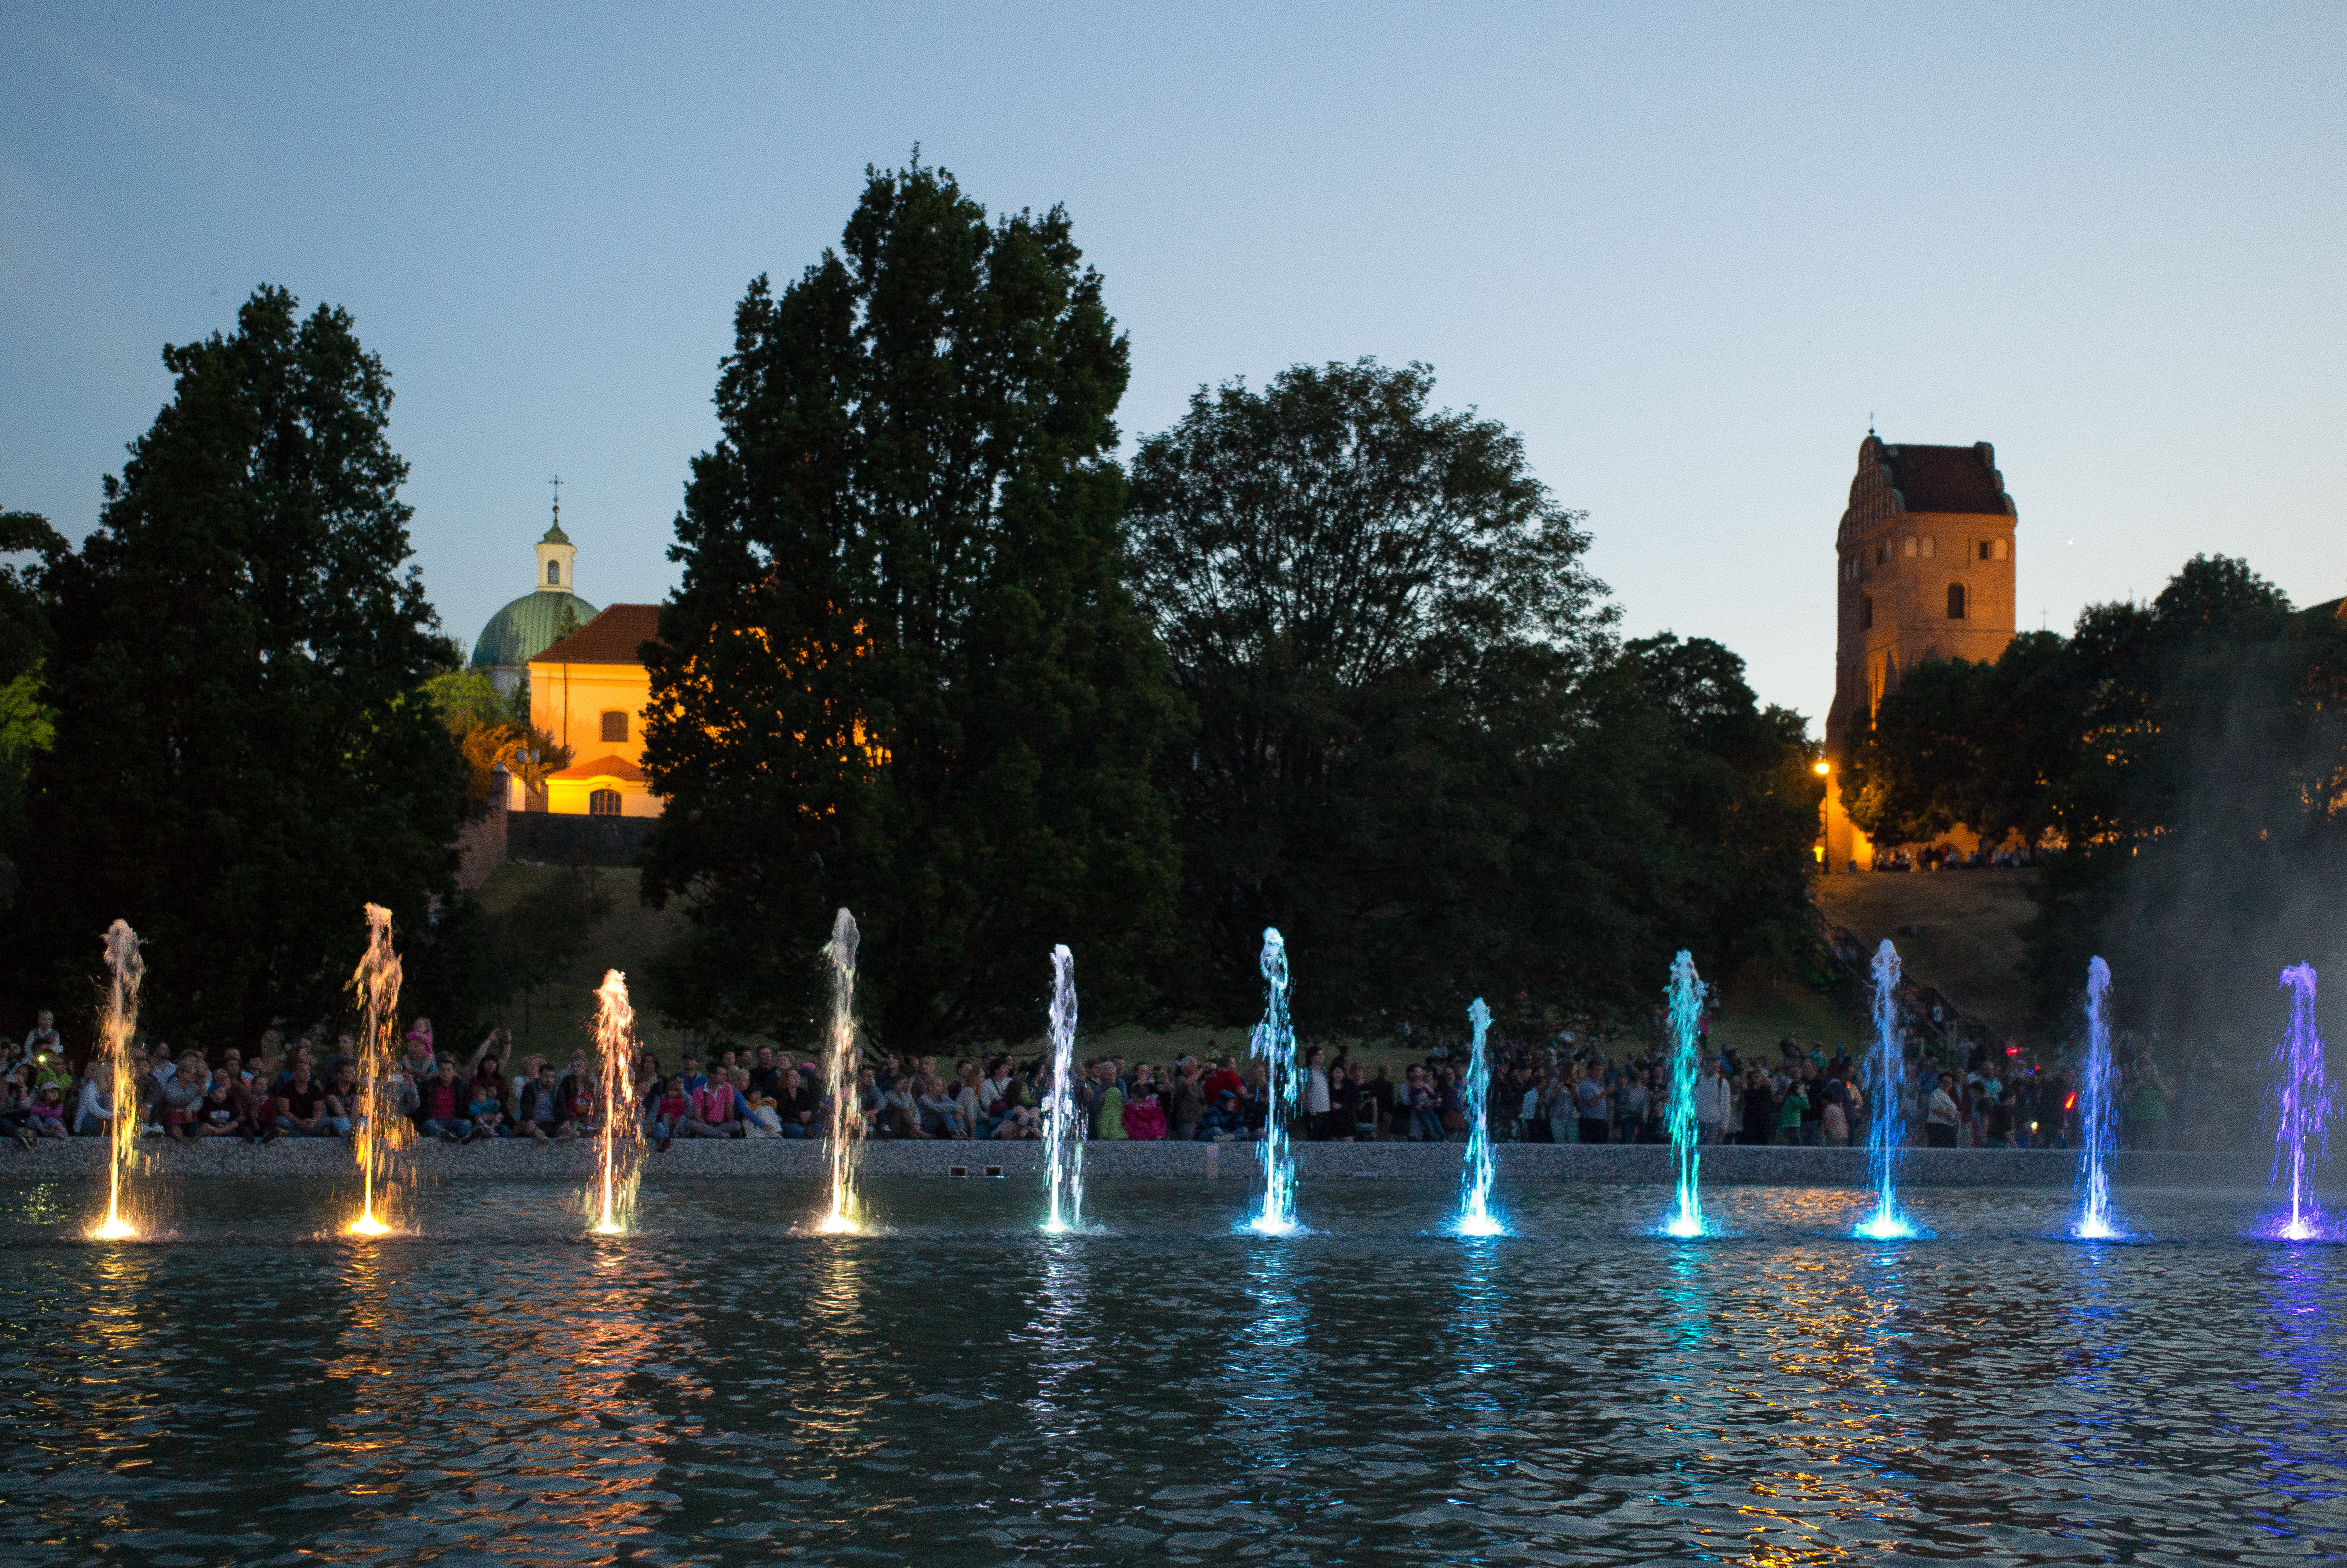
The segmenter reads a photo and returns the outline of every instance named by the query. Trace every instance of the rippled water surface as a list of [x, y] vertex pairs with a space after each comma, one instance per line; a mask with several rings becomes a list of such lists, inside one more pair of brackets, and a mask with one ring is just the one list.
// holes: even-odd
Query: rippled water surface
[[683, 1184], [647, 1191], [642, 1235], [585, 1241], [570, 1190], [452, 1184], [423, 1196], [421, 1234], [366, 1244], [331, 1240], [338, 1194], [235, 1183], [174, 1194], [173, 1239], [136, 1245], [81, 1243], [88, 1186], [0, 1187], [0, 1278], [5, 1303], [0, 1557], [10, 1563], [912, 1561], [931, 1563], [1531, 1559], [1537, 1562], [2300, 1562], [2347, 1547], [2341, 1342], [2347, 1249], [2244, 1240], [2250, 1207], [2135, 1194], [2123, 1206], [2148, 1241], [2088, 1246], [2057, 1240], [2058, 1194], [1918, 1193], [1933, 1239], [1887, 1246], [1845, 1240], [1856, 1194], [1740, 1188], [1708, 1204], [1737, 1234], [1691, 1244], [1649, 1238], [1662, 1191], [1550, 1187], [1508, 1193], [1518, 1235], [1468, 1243], [1437, 1233], [1450, 1194], [1389, 1184], [1307, 1184], [1302, 1207], [1317, 1234], [1281, 1243], [1231, 1235], [1244, 1188], [1101, 1186], [1092, 1200], [1107, 1235], [1041, 1239], [1025, 1185], [927, 1181], [875, 1187], [890, 1235], [817, 1239], [790, 1234], [815, 1203], [808, 1185]]

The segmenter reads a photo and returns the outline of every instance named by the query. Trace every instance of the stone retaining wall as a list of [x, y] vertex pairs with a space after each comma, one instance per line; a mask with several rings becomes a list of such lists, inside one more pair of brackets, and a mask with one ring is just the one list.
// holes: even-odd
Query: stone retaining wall
[[[155, 1174], [221, 1179], [333, 1178], [354, 1173], [349, 1147], [334, 1139], [282, 1139], [258, 1148], [232, 1139], [175, 1146], [149, 1138], [141, 1143]], [[507, 1140], [466, 1145], [419, 1144], [402, 1156], [421, 1174], [446, 1180], [581, 1180], [592, 1166], [592, 1146]], [[1908, 1149], [1901, 1153], [1901, 1184], [1909, 1186], [2066, 1188], [2075, 1180], [2077, 1154], [2045, 1151]], [[1668, 1147], [1502, 1144], [1496, 1151], [1502, 1183], [1553, 1181], [1666, 1185], [1674, 1179]], [[868, 1175], [1040, 1180], [1041, 1144], [1035, 1143], [876, 1142], [866, 1145], [862, 1169]], [[825, 1168], [823, 1145], [797, 1141], [692, 1140], [646, 1158], [650, 1181], [758, 1176], [813, 1179]], [[1258, 1181], [1259, 1155], [1255, 1145], [1121, 1142], [1086, 1145], [1087, 1178]], [[1864, 1150], [1728, 1146], [1704, 1150], [1701, 1177], [1707, 1184], [1859, 1187], [1866, 1182]], [[1307, 1178], [1366, 1178], [1450, 1182], [1459, 1178], [1461, 1144], [1299, 1144], [1297, 1169]], [[2270, 1156], [2236, 1153], [2122, 1153], [2115, 1156], [2112, 1176], [2120, 1185], [2235, 1191], [2264, 1189], [2270, 1171]], [[43, 1142], [28, 1152], [0, 1143], [0, 1181], [94, 1177], [104, 1172], [105, 1143], [97, 1139]]]

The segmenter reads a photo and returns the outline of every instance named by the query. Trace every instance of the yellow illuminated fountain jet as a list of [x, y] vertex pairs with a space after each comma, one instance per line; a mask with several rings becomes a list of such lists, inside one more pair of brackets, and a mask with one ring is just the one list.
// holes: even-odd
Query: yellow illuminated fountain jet
[[633, 1229], [635, 1201], [641, 1175], [641, 1130], [636, 1112], [634, 1014], [622, 972], [610, 968], [597, 993], [596, 1035], [600, 1058], [600, 1121], [596, 1177], [587, 1193], [587, 1219], [595, 1235], [623, 1235]]
[[105, 1218], [88, 1233], [97, 1239], [129, 1239], [140, 1234], [129, 1219], [125, 1181], [136, 1160], [136, 1141], [140, 1117], [135, 1073], [130, 1057], [130, 1041], [136, 1027], [138, 992], [144, 971], [138, 939], [126, 921], [116, 919], [108, 928], [104, 943], [111, 979], [100, 1027], [109, 1072], [111, 1116], [108, 1124], [108, 1196]]
[[829, 1117], [830, 1197], [828, 1210], [815, 1228], [825, 1234], [854, 1234], [861, 1229], [855, 1182], [864, 1131], [862, 1110], [858, 1097], [860, 1058], [853, 1009], [858, 930], [851, 913], [844, 907], [837, 912], [833, 935], [825, 950], [831, 973], [831, 1009], [825, 1076], [832, 1100]]
[[361, 1040], [360, 1113], [354, 1133], [357, 1160], [363, 1173], [363, 1213], [346, 1226], [346, 1235], [381, 1237], [393, 1228], [377, 1210], [379, 1195], [387, 1200], [389, 1165], [407, 1122], [393, 1103], [388, 1081], [397, 1059], [398, 1026], [397, 1002], [402, 981], [402, 962], [393, 948], [390, 911], [369, 903], [364, 911], [369, 928], [369, 947], [352, 979], [364, 1015]]

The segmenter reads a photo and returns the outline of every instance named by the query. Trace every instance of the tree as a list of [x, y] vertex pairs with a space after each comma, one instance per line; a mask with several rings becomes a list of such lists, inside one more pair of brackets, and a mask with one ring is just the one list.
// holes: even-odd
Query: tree
[[[426, 695], [454, 740], [466, 764], [468, 815], [487, 810], [495, 792], [497, 772], [501, 768], [519, 778], [535, 794], [545, 794], [547, 776], [569, 765], [572, 753], [530, 723], [527, 684], [508, 697], [500, 696], [488, 678], [470, 670], [456, 670], [436, 675], [425, 683]], [[576, 630], [576, 610], [566, 602], [563, 610]]]
[[236, 333], [165, 349], [175, 392], [106, 489], [101, 521], [77, 552], [58, 555], [41, 573], [56, 633], [47, 689], [56, 712], [55, 745], [33, 764], [24, 908], [11, 948], [26, 983], [62, 1001], [85, 994], [108, 921], [126, 917], [148, 941], [147, 1016], [163, 1032], [222, 1041], [250, 1037], [276, 1015], [320, 1017], [334, 1005], [364, 938], [363, 903], [388, 906], [405, 932], [419, 932], [432, 898], [450, 888], [465, 770], [421, 688], [453, 659], [410, 559], [403, 463], [386, 443], [390, 377], [339, 308], [322, 306], [302, 319], [291, 294], [264, 286], [241, 308]]
[[1216, 1016], [1244, 1017], [1260, 994], [1255, 958], [1265, 926], [1279, 925], [1296, 954], [1297, 1014], [1324, 1028], [1365, 1024], [1380, 1014], [1449, 1016], [1455, 986], [1490, 963], [1512, 934], [1499, 890], [1532, 820], [1530, 793], [1541, 753], [1570, 734], [1577, 680], [1603, 651], [1613, 613], [1583, 561], [1590, 538], [1530, 472], [1520, 439], [1496, 422], [1430, 406], [1432, 372], [1363, 362], [1285, 370], [1259, 393], [1238, 382], [1195, 395], [1183, 421], [1142, 443], [1133, 467], [1134, 586], [1171, 652], [1174, 680], [1199, 714], [1195, 746], [1169, 771], [1181, 799], [1188, 1002]]
[[45, 519], [32, 513], [0, 512], [0, 556], [34, 555], [36, 561], [24, 565], [0, 566], [0, 914], [12, 907], [18, 880], [15, 857], [26, 829], [26, 781], [33, 760], [55, 743], [55, 713], [45, 699], [44, 670], [53, 636], [40, 571], [66, 550], [66, 542]]
[[2121, 1004], [2137, 1022], [2177, 1029], [2221, 1024], [2252, 1013], [2281, 964], [2332, 952], [2342, 901], [2332, 893], [2347, 867], [2347, 633], [2334, 613], [2294, 615], [2281, 592], [2238, 559], [2195, 556], [2151, 602], [2089, 605], [2068, 637], [2041, 633], [2017, 637], [1993, 664], [1923, 663], [1882, 702], [1850, 764], [1855, 820], [1888, 843], [1967, 824], [1993, 842], [2011, 833], [2056, 850], [2034, 882], [2040, 914], [2024, 931], [2024, 963], [2044, 1020], [2066, 1011], [2090, 955], [2103, 955], [2121, 978]]
[[1032, 1032], [1046, 955], [1061, 940], [1079, 947], [1089, 1017], [1113, 1016], [1144, 999], [1143, 972], [1171, 917], [1175, 870], [1167, 803], [1152, 782], [1156, 753], [1181, 719], [1158, 646], [1122, 585], [1123, 478], [1110, 458], [1128, 353], [1061, 209], [990, 220], [943, 169], [913, 166], [869, 177], [840, 245], [776, 295], [762, 276], [741, 302], [716, 393], [722, 439], [695, 460], [672, 553], [684, 576], [645, 652], [652, 684], [644, 765], [666, 808], [645, 855], [647, 897], [685, 898], [693, 936], [662, 986], [680, 1020], [719, 1030], [773, 1032], [812, 1015], [834, 907], [854, 908], [863, 928], [861, 996], [888, 1044], [910, 1050], [971, 1035]]

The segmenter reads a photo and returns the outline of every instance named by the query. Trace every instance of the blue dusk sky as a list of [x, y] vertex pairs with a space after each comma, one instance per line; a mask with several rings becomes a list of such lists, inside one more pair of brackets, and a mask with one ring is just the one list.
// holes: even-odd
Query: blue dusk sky
[[869, 164], [901, 164], [916, 143], [991, 210], [1065, 204], [1133, 345], [1126, 439], [1167, 425], [1198, 384], [1359, 355], [1432, 364], [1441, 395], [1521, 430], [1541, 477], [1589, 521], [1627, 630], [1717, 637], [1747, 657], [1758, 692], [1820, 721], [1831, 692], [1833, 534], [1870, 415], [1889, 441], [1993, 444], [2018, 506], [2021, 622], [2066, 627], [2084, 602], [2152, 593], [2196, 550], [2240, 554], [2303, 603], [2347, 593], [2339, 457], [2347, 380], [2347, 9], [2334, 6], [1305, 6], [0, 5], [0, 506], [40, 511], [77, 538], [95, 523], [100, 484], [169, 392], [159, 348], [223, 329], [260, 282], [345, 306], [393, 372], [421, 567], [449, 631], [469, 641], [499, 603], [527, 589], [556, 471], [585, 595], [599, 604], [659, 600], [675, 580], [665, 553], [689, 459], [715, 438], [710, 397], [733, 303], [758, 272], [787, 280], [835, 240]]

